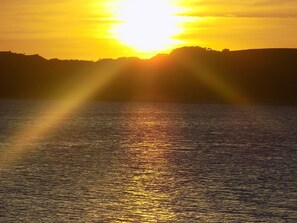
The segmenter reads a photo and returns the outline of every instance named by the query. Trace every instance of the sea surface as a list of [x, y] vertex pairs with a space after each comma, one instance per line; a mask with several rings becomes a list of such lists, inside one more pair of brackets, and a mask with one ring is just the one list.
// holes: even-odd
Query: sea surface
[[0, 182], [0, 222], [140, 222], [297, 222], [297, 106], [252, 106], [130, 103], [86, 103], [70, 112], [65, 113], [60, 109], [54, 110], [55, 102], [1, 100], [0, 105]]

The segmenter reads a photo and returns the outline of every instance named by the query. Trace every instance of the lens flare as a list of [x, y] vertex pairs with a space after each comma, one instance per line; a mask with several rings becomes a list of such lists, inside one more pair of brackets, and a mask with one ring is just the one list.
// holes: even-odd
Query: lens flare
[[63, 118], [69, 115], [76, 110], [89, 98], [94, 94], [100, 92], [109, 81], [111, 81], [122, 68], [125, 63], [115, 65], [112, 63], [106, 65], [99, 70], [95, 70], [82, 76], [85, 77], [77, 81], [77, 82], [59, 101], [55, 103], [50, 107], [48, 107], [43, 111], [41, 116], [36, 118], [29, 128], [26, 128], [11, 138], [8, 142], [9, 146], [0, 152], [0, 169], [9, 165], [22, 158], [23, 155], [34, 150], [33, 145], [39, 141], [43, 137], [49, 135], [60, 125], [62, 124]]
[[205, 84], [216, 92], [222, 97], [229, 103], [242, 104], [248, 104], [250, 101], [248, 97], [242, 92], [234, 86], [229, 84], [228, 82], [223, 79], [219, 75], [207, 68], [201, 64], [200, 64], [198, 60], [189, 59], [187, 60], [182, 61], [184, 62], [180, 62], [182, 66], [186, 67], [193, 74], [197, 80], [197, 81], [201, 82]]

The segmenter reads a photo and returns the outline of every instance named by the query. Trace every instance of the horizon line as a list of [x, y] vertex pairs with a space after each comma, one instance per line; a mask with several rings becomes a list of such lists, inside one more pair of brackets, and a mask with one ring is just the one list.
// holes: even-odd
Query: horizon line
[[275, 47], [255, 48], [237, 49], [233, 50], [228, 48], [221, 49], [223, 50], [218, 50], [207, 47], [203, 47], [196, 45], [189, 45], [187, 46], [183, 46], [171, 49], [172, 50], [168, 53], [163, 53], [161, 52], [154, 55], [148, 58], [143, 58], [136, 56], [127, 56], [111, 57], [99, 58], [96, 60], [90, 60], [70, 58], [64, 58], [64, 59], [56, 57], [55, 58], [51, 58], [45, 57], [37, 53], [35, 54], [29, 54], [22, 52], [16, 52], [9, 50], [0, 50], [0, 53], [9, 53], [26, 56], [38, 56], [42, 58], [43, 59], [50, 61], [50, 60], [71, 61], [94, 62], [97, 62], [103, 60], [112, 60], [127, 59], [131, 58], [142, 60], [149, 60], [157, 56], [161, 55], [165, 55], [169, 56], [173, 51], [177, 49], [188, 48], [196, 48], [194, 47], [205, 49], [206, 51], [223, 52], [224, 50], [228, 50], [230, 52], [246, 51], [253, 50], [297, 50], [297, 46], [296, 48], [292, 47]]

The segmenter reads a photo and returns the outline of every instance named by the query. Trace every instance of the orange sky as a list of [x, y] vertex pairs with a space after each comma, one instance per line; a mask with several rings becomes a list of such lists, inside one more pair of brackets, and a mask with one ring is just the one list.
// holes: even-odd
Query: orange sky
[[[148, 57], [157, 52], [140, 52], [131, 46], [126, 45], [114, 36], [111, 31], [114, 26], [120, 22], [117, 16], [117, 11], [111, 3], [115, 2], [125, 6], [127, 0], [11, 0], [0, 0], [0, 51], [10, 51], [29, 54], [39, 54], [47, 58], [78, 59], [85, 59], [96, 60], [100, 58], [128, 56]], [[174, 17], [179, 20], [180, 30], [172, 37], [176, 42], [170, 48], [186, 45], [197, 45], [220, 50], [224, 48], [235, 49], [284, 47], [289, 48], [297, 48], [297, 1], [290, 0], [173, 0], [175, 5]], [[145, 2], [151, 0], [137, 0]]]

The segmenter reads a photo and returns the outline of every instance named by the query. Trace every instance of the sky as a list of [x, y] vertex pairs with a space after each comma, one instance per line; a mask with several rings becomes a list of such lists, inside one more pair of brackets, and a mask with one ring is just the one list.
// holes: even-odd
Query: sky
[[[157, 53], [168, 52], [174, 48], [194, 45], [220, 50], [227, 48], [232, 50], [258, 48], [297, 48], [297, 0], [164, 0], [157, 0], [165, 4], [159, 6], [157, 2], [150, 6], [148, 2], [155, 2], [151, 0], [34, 0], [0, 0], [0, 51], [10, 51], [28, 54], [38, 54], [46, 58], [97, 60], [101, 58], [115, 58], [128, 56], [149, 57]], [[168, 41], [168, 45], [156, 49], [150, 48], [143, 50], [146, 45], [152, 40], [162, 38], [163, 42]], [[143, 14], [152, 18], [148, 21], [142, 18]], [[146, 27], [151, 25], [155, 27], [151, 30]], [[137, 9], [142, 5], [146, 5], [144, 9]], [[143, 26], [151, 33], [146, 33]], [[165, 29], [173, 25], [171, 30]], [[130, 17], [124, 13], [134, 15]], [[166, 9], [167, 5], [170, 9]]]

